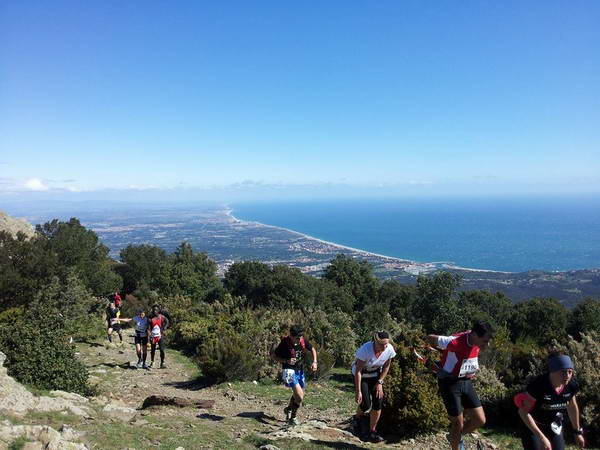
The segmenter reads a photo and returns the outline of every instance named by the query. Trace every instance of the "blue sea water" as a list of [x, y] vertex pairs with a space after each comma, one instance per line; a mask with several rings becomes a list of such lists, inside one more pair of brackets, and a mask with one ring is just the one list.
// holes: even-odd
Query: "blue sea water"
[[450, 262], [462, 267], [517, 272], [531, 270], [559, 271], [600, 267], [600, 196], [567, 198], [419, 199], [381, 199], [298, 201], [241, 203], [231, 205], [236, 218], [282, 227], [336, 243], [376, 253], [422, 262]]

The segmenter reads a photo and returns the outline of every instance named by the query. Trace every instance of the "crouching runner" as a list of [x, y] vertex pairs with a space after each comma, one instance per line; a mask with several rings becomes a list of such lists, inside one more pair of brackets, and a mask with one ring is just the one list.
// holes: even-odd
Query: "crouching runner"
[[585, 447], [585, 443], [576, 396], [579, 390], [579, 385], [573, 377], [574, 367], [570, 357], [562, 354], [552, 354], [548, 360], [548, 371], [532, 380], [528, 385], [526, 391], [515, 396], [514, 400], [523, 423], [521, 430], [522, 443], [525, 450], [565, 450], [564, 431], [564, 424], [567, 414], [574, 431], [576, 444], [581, 448]]
[[282, 364], [282, 378], [286, 386], [292, 388], [292, 395], [288, 405], [284, 410], [287, 422], [292, 425], [298, 424], [297, 416], [297, 412], [303, 401], [304, 395], [305, 379], [303, 367], [305, 353], [306, 354], [310, 352], [312, 356], [311, 371], [317, 371], [317, 353], [315, 348], [304, 338], [302, 326], [294, 325], [289, 329], [289, 335], [282, 338], [279, 344], [271, 354], [273, 359]]
[[[373, 340], [362, 345], [355, 353], [355, 361], [352, 366], [352, 373], [354, 377], [356, 401], [359, 405], [355, 420], [358, 428], [364, 437], [373, 442], [381, 442], [385, 440], [376, 432], [377, 424], [380, 419], [384, 396], [383, 387], [385, 378], [389, 370], [392, 358], [397, 355], [390, 341], [389, 333], [382, 331], [373, 333]], [[367, 416], [369, 425], [368, 432], [366, 428]]]

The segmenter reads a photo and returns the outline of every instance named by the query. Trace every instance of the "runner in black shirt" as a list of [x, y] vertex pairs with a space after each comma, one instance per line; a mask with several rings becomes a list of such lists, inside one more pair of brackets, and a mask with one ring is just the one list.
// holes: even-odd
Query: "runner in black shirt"
[[107, 329], [108, 341], [112, 344], [112, 336], [113, 332], [117, 332], [119, 336], [121, 344], [123, 341], [123, 337], [122, 335], [120, 321], [121, 323], [120, 314], [121, 314], [120, 310], [112, 300], [106, 310]]
[[564, 450], [565, 446], [564, 439], [563, 426], [567, 414], [575, 431], [577, 445], [583, 449], [585, 443], [580, 425], [579, 410], [576, 398], [579, 387], [573, 376], [573, 365], [569, 356], [556, 354], [551, 356], [548, 361], [549, 372], [539, 376], [532, 380], [527, 387], [526, 392], [515, 395], [515, 403], [519, 409], [519, 414], [524, 424], [522, 428], [522, 442], [525, 450]]
[[303, 330], [300, 326], [295, 325], [290, 328], [289, 335], [282, 338], [280, 343], [277, 347], [271, 354], [271, 357], [282, 364], [282, 377], [286, 386], [292, 388], [293, 392], [289, 404], [284, 410], [288, 423], [293, 424], [297, 424], [296, 414], [303, 401], [304, 395], [305, 380], [303, 366], [303, 359], [306, 353], [310, 352], [312, 355], [311, 371], [317, 371], [317, 354], [316, 350], [308, 341], [304, 339]]

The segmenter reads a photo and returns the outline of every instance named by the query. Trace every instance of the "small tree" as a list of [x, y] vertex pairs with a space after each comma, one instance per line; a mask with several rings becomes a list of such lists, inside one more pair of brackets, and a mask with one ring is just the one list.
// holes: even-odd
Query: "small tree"
[[513, 340], [533, 339], [539, 345], [544, 345], [548, 344], [555, 339], [560, 341], [565, 338], [568, 313], [567, 309], [560, 303], [556, 300], [551, 298], [537, 298], [514, 305], [510, 323], [510, 327]]
[[460, 285], [460, 277], [446, 272], [439, 272], [430, 277], [419, 276], [417, 279], [417, 293], [415, 301], [412, 306], [412, 315], [423, 327], [427, 333], [448, 334], [458, 331], [465, 326], [465, 318], [460, 309], [457, 299], [457, 290]]
[[581, 335], [591, 332], [600, 333], [600, 300], [590, 299], [586, 299], [575, 306], [569, 315], [569, 319], [568, 330], [569, 334], [579, 339]]

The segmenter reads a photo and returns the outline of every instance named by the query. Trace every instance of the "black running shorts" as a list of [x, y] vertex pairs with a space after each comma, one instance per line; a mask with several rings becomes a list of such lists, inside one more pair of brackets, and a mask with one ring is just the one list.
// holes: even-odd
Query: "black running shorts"
[[438, 382], [439, 390], [449, 416], [455, 417], [460, 415], [463, 411], [463, 409], [474, 409], [482, 406], [480, 399], [479, 399], [470, 379], [451, 379], [439, 379]]
[[[538, 427], [550, 442], [552, 446], [552, 450], [565, 450], [565, 445], [563, 430], [558, 434], [554, 433], [549, 425], [544, 425], [537, 423]], [[543, 448], [539, 437], [531, 432], [526, 426], [522, 426], [520, 431], [523, 448], [525, 450], [538, 450]]]
[[376, 394], [376, 390], [378, 383], [378, 376], [375, 377], [361, 378], [361, 385], [362, 401], [360, 407], [363, 412], [365, 412], [371, 409], [375, 411], [381, 410], [383, 405], [383, 397], [377, 398]]
[[145, 346], [148, 344], [148, 338], [147, 336], [143, 336], [143, 337], [136, 334], [136, 335], [134, 338], [134, 340], [135, 344], [139, 344]]

